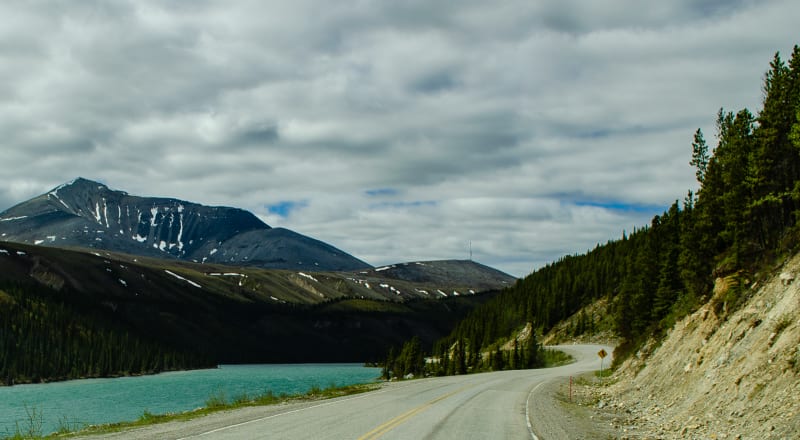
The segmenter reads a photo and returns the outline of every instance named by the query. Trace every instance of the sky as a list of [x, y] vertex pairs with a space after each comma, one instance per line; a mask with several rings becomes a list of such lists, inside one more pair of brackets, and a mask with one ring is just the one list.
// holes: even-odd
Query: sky
[[470, 258], [504, 271], [520, 277], [567, 254], [581, 253], [643, 225], [697, 186], [690, 161], [693, 132], [700, 127], [712, 148], [716, 142], [714, 126], [717, 110], [760, 109], [762, 80], [775, 51], [787, 58], [800, 39], [797, 29], [800, 5], [796, 0], [723, 0], [644, 2], [639, 0], [401, 1], [231, 1], [0, 1], [0, 211], [80, 176], [138, 195], [172, 197], [209, 205], [233, 206], [249, 210], [273, 227], [283, 227], [323, 240], [374, 265], [423, 260]]

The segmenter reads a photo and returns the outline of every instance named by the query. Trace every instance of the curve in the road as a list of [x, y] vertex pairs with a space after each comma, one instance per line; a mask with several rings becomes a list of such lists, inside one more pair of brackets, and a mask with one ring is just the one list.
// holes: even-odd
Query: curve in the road
[[558, 346], [576, 358], [576, 362], [562, 367], [534, 370], [520, 370], [426, 379], [386, 384], [384, 389], [356, 396], [333, 399], [320, 403], [302, 403], [280, 406], [258, 407], [215, 414], [194, 420], [157, 425], [112, 435], [107, 438], [126, 439], [179, 439], [202, 438], [227, 439], [334, 439], [385, 440], [414, 438], [441, 439], [529, 438], [552, 437], [541, 426], [531, 402], [536, 402], [542, 384], [558, 378], [598, 369], [599, 361], [596, 353], [602, 348], [611, 351], [610, 347], [591, 345]]

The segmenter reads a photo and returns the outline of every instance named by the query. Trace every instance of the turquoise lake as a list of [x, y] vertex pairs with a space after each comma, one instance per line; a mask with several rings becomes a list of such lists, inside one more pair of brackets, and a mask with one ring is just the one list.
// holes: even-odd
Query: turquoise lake
[[73, 428], [87, 425], [136, 420], [146, 411], [155, 414], [186, 411], [204, 406], [209, 397], [222, 395], [229, 401], [238, 396], [262, 394], [271, 390], [275, 395], [305, 393], [314, 386], [325, 388], [331, 385], [339, 386], [375, 382], [380, 374], [380, 368], [366, 368], [359, 364], [289, 364], [285, 365], [223, 365], [215, 369], [172, 372], [149, 376], [78, 380], [45, 384], [19, 385], [11, 387], [0, 387], [0, 438], [13, 435], [19, 426], [20, 431], [26, 432], [30, 421], [25, 412], [33, 410], [42, 415], [42, 433], [46, 434], [57, 430], [61, 424]]

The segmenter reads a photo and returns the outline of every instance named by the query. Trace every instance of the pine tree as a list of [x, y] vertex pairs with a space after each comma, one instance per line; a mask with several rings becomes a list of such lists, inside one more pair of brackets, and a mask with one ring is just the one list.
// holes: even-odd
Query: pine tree
[[689, 164], [696, 168], [696, 177], [699, 183], [703, 183], [710, 158], [708, 148], [704, 139], [703, 134], [700, 128], [698, 128], [694, 136], [692, 155], [692, 159]]
[[[579, 313], [581, 308], [600, 298], [609, 299], [615, 329], [623, 339], [622, 350], [631, 350], [654, 330], [662, 329], [693, 309], [710, 294], [714, 278], [756, 271], [775, 254], [796, 245], [800, 215], [800, 49], [796, 45], [788, 66], [776, 55], [764, 80], [764, 109], [755, 117], [747, 108], [734, 113], [720, 109], [717, 115], [717, 145], [711, 152], [700, 128], [694, 132], [690, 161], [701, 187], [695, 193], [689, 191], [681, 206], [676, 202], [663, 215], [655, 217], [650, 226], [623, 233], [621, 239], [600, 245], [583, 255], [568, 255], [539, 269], [470, 314], [450, 335], [449, 344], [454, 347], [453, 360], [463, 358], [459, 353], [468, 342], [472, 367], [476, 362], [474, 353], [497, 344], [499, 338], [530, 322], [543, 331], [547, 331], [557, 323], [577, 313], [569, 328], [577, 335], [592, 328], [594, 317]], [[492, 352], [490, 366], [516, 367], [528, 361], [527, 350], [516, 345], [514, 350]]]
[[536, 368], [542, 366], [542, 363], [540, 353], [541, 347], [537, 340], [536, 334], [532, 329], [525, 343], [524, 352], [524, 368]]
[[662, 238], [662, 253], [660, 257], [660, 267], [658, 284], [653, 301], [653, 319], [660, 320], [668, 313], [683, 287], [679, 274], [678, 263], [680, 252], [681, 214], [677, 200], [663, 217], [660, 234]]
[[385, 361], [382, 370], [382, 377], [387, 380], [392, 379], [395, 361], [395, 351], [394, 347], [390, 347]]

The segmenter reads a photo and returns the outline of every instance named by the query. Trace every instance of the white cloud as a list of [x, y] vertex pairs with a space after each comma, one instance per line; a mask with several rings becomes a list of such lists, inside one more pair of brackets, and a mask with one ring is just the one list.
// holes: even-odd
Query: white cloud
[[[412, 259], [466, 258], [472, 240], [475, 259], [520, 276], [565, 254], [583, 251], [644, 223], [696, 184], [688, 164], [691, 135], [700, 126], [711, 143], [716, 109], [759, 108], [761, 79], [774, 51], [790, 54], [800, 7], [791, 1], [675, 1], [653, 5], [630, 0], [596, 3], [578, 1], [436, 2], [328, 2], [301, 0], [288, 3], [249, 1], [223, 2], [5, 2], [0, 5], [0, 129], [3, 133], [0, 210], [80, 175], [137, 194], [177, 197], [208, 204], [237, 206], [254, 211], [268, 222], [325, 240], [376, 265]], [[269, 205], [297, 202], [284, 216], [269, 212]]]

